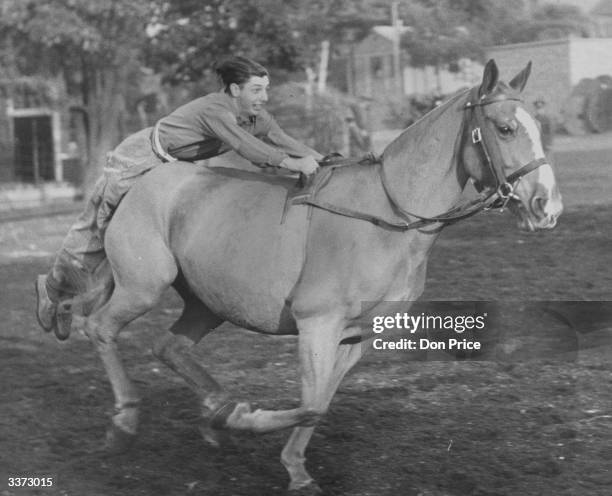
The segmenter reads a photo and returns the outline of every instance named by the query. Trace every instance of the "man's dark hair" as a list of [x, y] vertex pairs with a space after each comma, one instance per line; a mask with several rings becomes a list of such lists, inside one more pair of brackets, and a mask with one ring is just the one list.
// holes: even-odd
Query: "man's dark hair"
[[260, 64], [247, 58], [239, 56], [235, 56], [220, 62], [215, 65], [215, 71], [219, 79], [223, 86], [226, 93], [230, 93], [230, 85], [234, 83], [241, 86], [249, 80], [252, 76], [263, 77], [269, 75], [267, 69]]

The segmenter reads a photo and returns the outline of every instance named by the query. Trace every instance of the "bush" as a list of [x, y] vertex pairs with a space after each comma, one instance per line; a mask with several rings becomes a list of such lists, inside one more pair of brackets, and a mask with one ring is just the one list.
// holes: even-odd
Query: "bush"
[[324, 94], [312, 94], [310, 108], [305, 84], [297, 83], [287, 83], [272, 90], [267, 108], [285, 131], [293, 137], [324, 154], [343, 149], [343, 131], [345, 124], [345, 119], [348, 114], [348, 102], [344, 96], [338, 93], [328, 92]]

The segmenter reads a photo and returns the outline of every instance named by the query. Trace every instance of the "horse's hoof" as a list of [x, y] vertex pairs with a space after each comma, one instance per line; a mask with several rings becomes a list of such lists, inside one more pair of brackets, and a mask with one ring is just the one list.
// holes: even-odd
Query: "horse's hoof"
[[228, 427], [227, 423], [228, 417], [236, 410], [237, 403], [233, 401], [229, 401], [223, 405], [214, 412], [210, 418], [209, 424], [212, 429], [220, 430]]
[[287, 496], [321, 496], [325, 493], [323, 491], [317, 483], [313, 481], [304, 486], [297, 489], [292, 489], [290, 488], [287, 492]]
[[212, 428], [217, 430], [229, 428], [238, 429], [248, 429], [249, 427], [248, 422], [245, 422], [244, 416], [251, 413], [251, 408], [248, 402], [237, 403], [233, 401], [230, 401], [218, 409], [215, 412], [210, 419], [210, 425]]
[[137, 436], [122, 429], [113, 423], [106, 433], [105, 445], [104, 446], [106, 452], [110, 454], [118, 454], [126, 452], [132, 447]]
[[213, 448], [220, 448], [227, 445], [231, 443], [231, 438], [227, 430], [221, 430], [212, 428], [209, 424], [199, 426], [199, 430], [204, 441], [207, 445]]

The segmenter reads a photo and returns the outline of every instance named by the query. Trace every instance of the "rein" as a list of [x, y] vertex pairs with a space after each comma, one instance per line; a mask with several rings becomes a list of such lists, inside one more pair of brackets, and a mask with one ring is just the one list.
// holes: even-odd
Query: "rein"
[[480, 146], [487, 166], [491, 172], [496, 182], [495, 188], [496, 200], [491, 208], [504, 208], [511, 199], [518, 200], [514, 190], [518, 182], [523, 176], [548, 162], [544, 157], [533, 160], [506, 177], [503, 168], [503, 160], [498, 146], [493, 149], [489, 147], [491, 142], [496, 143], [491, 131], [486, 125], [484, 112], [481, 107], [497, 102], [508, 100], [522, 101], [518, 98], [501, 94], [490, 97], [486, 95], [478, 98], [478, 88], [473, 88], [470, 93], [470, 99], [464, 106], [464, 110], [471, 111], [477, 126], [471, 130], [472, 143]]
[[[390, 187], [382, 158], [371, 155], [367, 157], [368, 161], [379, 166], [379, 174], [385, 194], [393, 208], [403, 220], [399, 222], [390, 221], [375, 215], [339, 206], [326, 202], [317, 201], [315, 192], [314, 196], [304, 201], [305, 204], [339, 215], [364, 220], [385, 228], [403, 231], [421, 228], [431, 224], [439, 223], [449, 225], [460, 220], [468, 218], [484, 210], [495, 209], [503, 209], [510, 200], [519, 200], [514, 190], [519, 180], [525, 175], [547, 163], [545, 158], [536, 159], [523, 166], [508, 176], [503, 172], [503, 162], [499, 148], [491, 149], [487, 143], [489, 137], [495, 143], [490, 131], [486, 126], [483, 107], [489, 104], [503, 100], [521, 100], [501, 95], [490, 97], [477, 98], [478, 89], [474, 88], [470, 94], [470, 98], [463, 108], [464, 111], [470, 110], [477, 125], [470, 132], [473, 144], [480, 145], [484, 159], [496, 182], [495, 189], [487, 195], [452, 208], [436, 216], [428, 217], [419, 215], [402, 208], [397, 198]], [[338, 167], [365, 163], [364, 159], [354, 160], [349, 159], [336, 162], [329, 166], [329, 175]], [[463, 134], [464, 121], [460, 133]]]

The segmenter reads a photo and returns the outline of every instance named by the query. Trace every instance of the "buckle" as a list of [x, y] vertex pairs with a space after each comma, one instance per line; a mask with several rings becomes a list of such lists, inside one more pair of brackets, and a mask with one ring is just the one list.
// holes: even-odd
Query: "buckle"
[[512, 184], [505, 182], [498, 187], [497, 192], [497, 193], [501, 198], [506, 199], [510, 197], [513, 193], [514, 188]]
[[520, 200], [519, 196], [514, 193], [514, 185], [510, 183], [506, 182], [501, 184], [496, 191], [497, 197], [486, 210], [495, 210], [499, 209], [502, 213], [510, 201], [518, 201]]
[[478, 128], [473, 129], [471, 133], [472, 138], [472, 142], [475, 144], [482, 142], [482, 136], [480, 127], [476, 127]]

